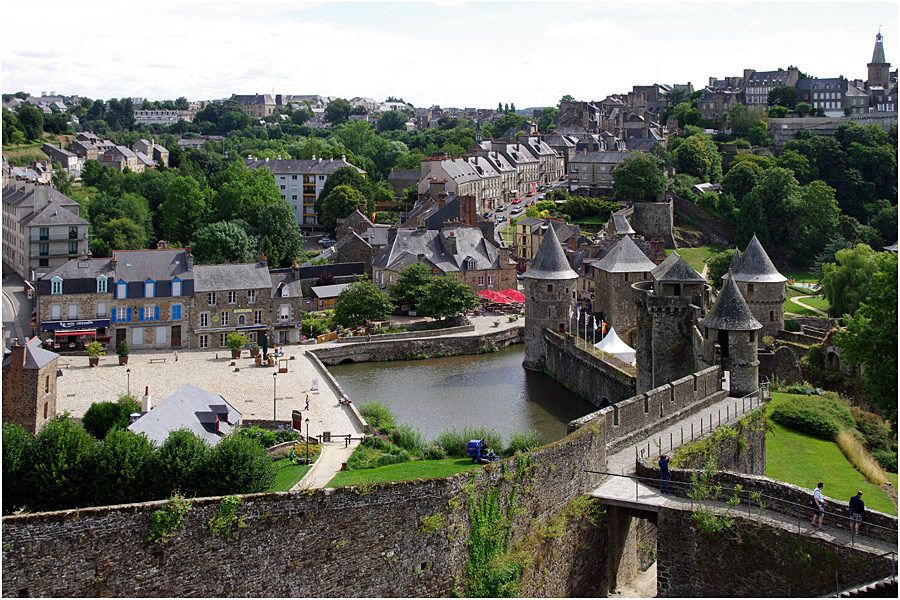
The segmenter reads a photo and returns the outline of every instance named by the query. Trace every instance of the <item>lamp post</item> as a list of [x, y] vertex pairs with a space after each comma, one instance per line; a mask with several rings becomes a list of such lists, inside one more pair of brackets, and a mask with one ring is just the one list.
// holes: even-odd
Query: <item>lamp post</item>
[[305, 420], [306, 428], [306, 463], [308, 466], [309, 462], [308, 460], [309, 454], [309, 419], [308, 416]]
[[127, 370], [126, 368], [127, 380], [127, 392], [129, 396], [130, 394], [130, 368], [128, 368]]
[[277, 398], [276, 394], [277, 386], [277, 371], [273, 373], [273, 421], [277, 420], [276, 414], [277, 410]]

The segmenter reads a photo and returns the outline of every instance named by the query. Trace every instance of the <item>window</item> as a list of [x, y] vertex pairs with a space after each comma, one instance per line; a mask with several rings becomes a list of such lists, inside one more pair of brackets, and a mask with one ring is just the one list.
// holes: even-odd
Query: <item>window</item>
[[477, 285], [482, 286], [484, 285], [484, 276], [478, 276], [477, 279]]
[[258, 324], [257, 325], [262, 323], [262, 311], [257, 309], [254, 313], [254, 324]]
[[769, 311], [769, 322], [774, 322], [775, 320], [774, 311]]
[[116, 285], [117, 291], [116, 298], [121, 299], [127, 298], [127, 283], [123, 281], [119, 281]]
[[240, 314], [238, 317], [238, 321], [237, 324], [238, 326], [242, 326], [246, 325], [246, 318], [244, 314]]
[[209, 318], [210, 312], [201, 312], [199, 315], [199, 327], [209, 327]]
[[207, 294], [207, 304], [211, 306], [216, 304], [216, 297], [215, 292], [211, 292]]
[[106, 316], [107, 312], [107, 307], [105, 302], [98, 302], [97, 305], [97, 310], [96, 310], [98, 318], [102, 318]]
[[754, 331], [750, 331], [749, 338], [750, 336], [750, 342], [756, 343], [756, 332]]
[[134, 327], [132, 330], [132, 345], [139, 346], [143, 345], [144, 327]]
[[155, 282], [149, 278], [144, 285], [144, 293], [146, 298], [151, 298], [155, 296]]
[[39, 239], [42, 240], [49, 240], [49, 228], [47, 227], [42, 227], [40, 228], [39, 229]]
[[228, 294], [228, 303], [231, 304], [235, 304], [236, 302], [236, 292], [234, 291], [229, 291]]
[[547, 291], [548, 293], [552, 293], [553, 291], [553, 284], [547, 284]]
[[102, 275], [97, 277], [97, 293], [106, 293], [108, 288], [107, 285], [107, 277]]
[[46, 419], [48, 418], [48, 413], [49, 403], [47, 402], [44, 403], [43, 412], [43, 418]]
[[[45, 393], [49, 393], [50, 389], [50, 377], [48, 374], [45, 378]], [[46, 407], [45, 410], [45, 417], [43, 418], [46, 418]]]
[[[49, 260], [45, 258], [40, 258], [39, 261], [39, 266], [42, 267], [48, 267], [49, 265]], [[21, 257], [19, 261], [21, 265], [22, 263]]]
[[68, 254], [73, 255], [78, 253], [78, 251], [77, 242], [69, 242], [68, 245]]
[[548, 308], [548, 317], [552, 317], [554, 316], [553, 312], [553, 308], [554, 307], [550, 306]]
[[285, 304], [280, 306], [280, 321], [288, 321], [290, 314], [290, 306]]
[[172, 280], [172, 296], [177, 297], [182, 295], [182, 280], [176, 278]]
[[281, 296], [286, 298], [287, 296], [288, 298], [288, 290], [287, 286], [283, 286], [285, 287], [282, 287], [282, 292]]
[[51, 304], [51, 318], [54, 320], [59, 320], [61, 317], [61, 304]]
[[229, 314], [231, 314], [224, 310], [221, 314], [221, 326], [228, 326], [229, 322]]
[[220, 347], [224, 347], [226, 346], [226, 342], [227, 334], [223, 332], [224, 333], [220, 333], [219, 342]]
[[51, 294], [56, 295], [62, 294], [62, 286], [63, 282], [62, 278], [57, 276], [52, 278], [51, 283]]
[[67, 309], [67, 314], [69, 319], [74, 319], [78, 317], [78, 308], [77, 304], [68, 304]]
[[747, 292], [748, 296], [752, 296], [752, 295], [754, 291], [754, 284], [750, 283], [748, 283], [747, 286]]
[[201, 334], [198, 338], [198, 344], [199, 348], [203, 349], [208, 348], [208, 335], [206, 334]]
[[297, 180], [297, 175], [293, 175], [291, 176], [292, 180]]
[[247, 293], [247, 297], [248, 303], [255, 303], [256, 301], [257, 294], [256, 290], [248, 290]]
[[180, 320], [182, 311], [182, 304], [173, 304], [171, 307], [171, 320]]

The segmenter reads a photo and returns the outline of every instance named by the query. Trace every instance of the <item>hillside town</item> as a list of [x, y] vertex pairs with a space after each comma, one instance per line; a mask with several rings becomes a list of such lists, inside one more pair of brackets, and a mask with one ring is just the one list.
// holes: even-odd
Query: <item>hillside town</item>
[[[897, 596], [897, 71], [888, 60], [888, 37], [876, 30], [872, 51], [850, 73], [807, 73], [800, 64], [737, 66], [700, 82], [645, 83], [596, 99], [563, 94], [555, 105], [517, 109], [510, 92], [492, 108], [420, 107], [401, 97], [349, 97], [242, 90], [220, 98], [92, 98], [65, 91], [3, 91], [3, 595], [31, 596], [482, 597]], [[200, 557], [216, 557], [221, 577], [197, 572]]]

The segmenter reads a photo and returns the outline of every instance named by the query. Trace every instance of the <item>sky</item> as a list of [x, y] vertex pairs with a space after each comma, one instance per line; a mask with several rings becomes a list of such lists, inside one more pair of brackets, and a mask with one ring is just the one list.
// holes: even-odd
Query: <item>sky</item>
[[554, 105], [564, 93], [583, 100], [598, 100], [636, 84], [692, 82], [699, 89], [713, 76], [741, 75], [743, 69], [772, 70], [792, 64], [813, 76], [865, 78], [877, 31], [881, 28], [887, 60], [900, 63], [897, 27], [898, 3], [661, 2], [489, 3], [444, 0], [428, 3], [381, 3], [197, 0], [118, 0], [43, 1], [41, 13], [53, 16], [36, 23], [4, 28], [2, 47], [2, 92], [55, 92], [99, 98], [122, 97], [212, 99], [251, 93], [316, 94], [345, 97], [363, 96], [383, 100], [392, 94], [418, 106], [494, 107], [499, 102], [513, 102], [517, 108]]

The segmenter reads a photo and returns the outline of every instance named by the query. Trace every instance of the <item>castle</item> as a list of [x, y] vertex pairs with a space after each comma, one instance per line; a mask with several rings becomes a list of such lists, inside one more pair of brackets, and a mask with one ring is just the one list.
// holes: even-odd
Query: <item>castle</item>
[[[634, 389], [639, 394], [712, 366], [721, 365], [728, 378], [731, 396], [746, 395], [759, 389], [759, 351], [763, 335], [774, 335], [784, 326], [785, 277], [779, 273], [754, 235], [743, 254], [736, 251], [722, 287], [718, 293], [676, 252], [655, 266], [626, 234], [604, 260], [603, 268], [616, 276], [598, 291], [598, 308], [608, 305], [616, 310], [601, 312], [599, 317], [617, 325], [627, 325], [626, 336], [635, 344], [636, 362]], [[524, 274], [526, 292], [524, 368], [535, 370], [547, 369], [545, 332], [574, 335], [575, 341], [583, 325], [571, 325], [577, 275], [571, 268], [554, 232], [549, 231], [531, 266]], [[608, 304], [602, 300], [607, 296], [613, 299]]]

